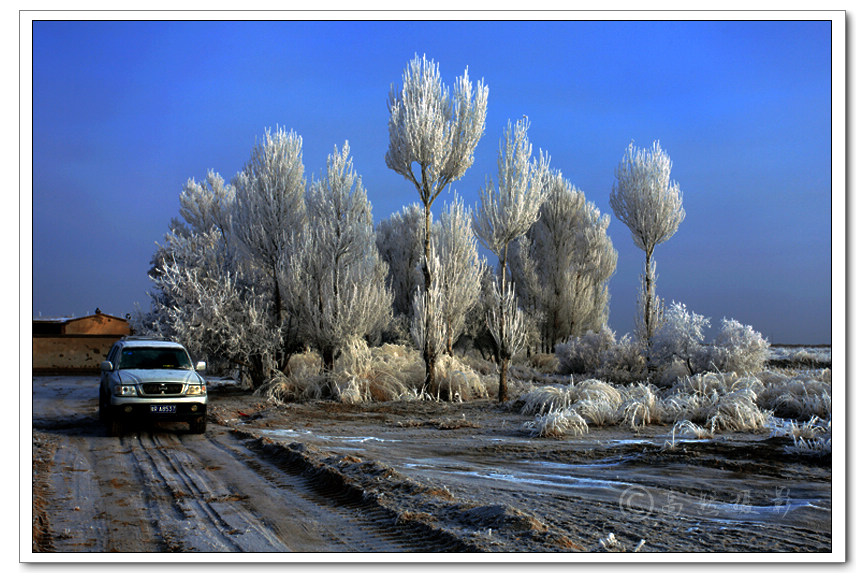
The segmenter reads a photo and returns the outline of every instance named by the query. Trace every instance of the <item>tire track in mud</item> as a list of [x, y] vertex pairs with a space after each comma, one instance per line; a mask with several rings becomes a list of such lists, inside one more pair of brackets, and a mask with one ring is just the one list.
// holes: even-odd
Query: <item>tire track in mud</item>
[[[259, 438], [237, 431], [236, 443], [230, 445], [225, 439], [215, 443], [233, 457], [242, 456], [245, 464], [267, 481], [281, 488], [288, 479], [297, 495], [313, 504], [324, 507], [336, 515], [331, 523], [343, 525], [335, 535], [356, 552], [453, 552], [477, 550], [451, 534], [431, 527], [424, 523], [414, 521], [380, 504], [376, 500], [338, 476], [323, 473], [310, 462], [287, 450], [266, 444]], [[371, 537], [380, 541], [371, 545]], [[355, 525], [351, 530], [346, 525]]]
[[[753, 552], [756, 547], [765, 552], [795, 552], [807, 549], [812, 552], [831, 552], [831, 539], [828, 532], [787, 523], [774, 523], [756, 515], [750, 518], [746, 507], [742, 517], [726, 517], [720, 512], [716, 517], [708, 506], [701, 509], [699, 499], [693, 501], [690, 507], [675, 506], [665, 507], [666, 501], [687, 501], [690, 495], [687, 489], [679, 490], [662, 485], [651, 491], [656, 493], [656, 504], [644, 508], [630, 507], [624, 502], [625, 489], [617, 501], [615, 495], [608, 501], [595, 496], [584, 497], [549, 493], [545, 498], [544, 520], [568, 533], [576, 540], [589, 544], [613, 532], [629, 548], [635, 548], [641, 540], [645, 541], [644, 551], [665, 552], [680, 552], [680, 544], [687, 539], [693, 541], [687, 547], [726, 552]], [[499, 493], [503, 499], [514, 497], [514, 492], [502, 489]], [[566, 522], [555, 518], [568, 516]]]
[[382, 529], [352, 512], [339, 507], [340, 501], [313, 494], [304, 477], [287, 474], [258, 461], [256, 455], [239, 444], [228, 444], [235, 437], [222, 435], [188, 439], [168, 434], [142, 434], [132, 439], [133, 454], [143, 475], [142, 482], [148, 486], [155, 523], [160, 525], [167, 551], [313, 552], [324, 551], [357, 552], [393, 552], [406, 550], [401, 540], [404, 535], [382, 536]]
[[148, 503], [143, 507], [152, 517], [151, 522], [159, 527], [164, 551], [240, 551], [245, 549], [228, 534], [233, 528], [208, 501], [212, 492], [195, 477], [192, 458], [177, 449], [178, 440], [168, 444], [161, 436], [143, 433], [123, 438], [122, 442], [130, 446], [136, 467], [140, 472]]
[[132, 427], [121, 437], [109, 437], [95, 415], [96, 400], [90, 387], [65, 388], [62, 379], [53, 379], [46, 391], [34, 397], [34, 429], [57, 446], [42, 466], [46, 487], [40, 498], [40, 516], [47, 517], [40, 525], [39, 551], [68, 552], [350, 552], [463, 551], [463, 546], [450, 536], [430, 535], [429, 528], [400, 520], [378, 504], [308, 472], [308, 468], [280, 462], [274, 456], [214, 422], [204, 436], [170, 428]]

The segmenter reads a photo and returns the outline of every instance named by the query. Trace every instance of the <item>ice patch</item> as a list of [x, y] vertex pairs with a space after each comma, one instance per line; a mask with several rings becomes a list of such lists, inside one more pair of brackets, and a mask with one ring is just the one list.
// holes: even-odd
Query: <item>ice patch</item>
[[298, 435], [304, 435], [311, 436], [324, 441], [337, 441], [347, 443], [365, 443], [369, 442], [396, 443], [402, 440], [386, 439], [376, 437], [320, 435], [307, 430], [298, 431], [293, 429], [260, 429], [259, 432], [270, 437], [292, 437]]

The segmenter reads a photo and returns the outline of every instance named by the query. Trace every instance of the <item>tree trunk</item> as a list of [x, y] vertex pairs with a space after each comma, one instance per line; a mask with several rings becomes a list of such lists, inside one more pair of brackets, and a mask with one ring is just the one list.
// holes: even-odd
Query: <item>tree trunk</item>
[[508, 246], [506, 242], [504, 246], [504, 251], [500, 259], [501, 281], [500, 289], [499, 314], [499, 345], [497, 349], [499, 364], [499, 402], [503, 402], [507, 401], [507, 368], [510, 357], [503, 348], [504, 340], [504, 298], [506, 287], [507, 251]]
[[337, 350], [332, 347], [328, 347], [321, 350], [322, 357], [322, 365], [324, 373], [329, 373], [334, 370], [335, 362], [337, 355]]
[[424, 237], [424, 256], [423, 271], [425, 290], [429, 290], [431, 287], [431, 272], [430, 265], [432, 257], [431, 256], [431, 210], [429, 205], [425, 205], [424, 210], [425, 214]]
[[509, 357], [502, 357], [500, 364], [499, 387], [498, 399], [500, 403], [506, 402], [508, 398], [507, 373], [509, 361]]
[[325, 383], [327, 394], [323, 395], [328, 398], [334, 397], [337, 393], [335, 384], [335, 380], [332, 374], [337, 356], [337, 349], [333, 347], [327, 347], [321, 350], [323, 371], [326, 375], [326, 383]]
[[655, 331], [653, 326], [654, 320], [652, 312], [654, 289], [654, 283], [651, 276], [651, 263], [652, 251], [646, 251], [645, 274], [645, 296], [644, 319], [646, 334], [646, 362], [647, 372], [650, 378], [655, 367], [651, 361], [652, 339]]
[[[426, 329], [426, 335], [428, 339], [430, 332], [431, 319], [429, 311], [430, 307], [429, 293], [432, 285], [431, 280], [432, 276], [430, 267], [431, 261], [431, 216], [430, 203], [425, 202], [424, 255], [423, 271], [425, 290], [427, 297], [425, 304], [426, 315], [424, 314]], [[424, 383], [424, 387], [430, 395], [434, 395], [438, 398], [437, 390], [434, 394], [435, 382], [435, 367], [437, 355], [429, 346], [428, 340], [427, 345], [423, 347], [423, 354], [426, 370]]]
[[265, 375], [263, 358], [259, 355], [256, 355], [251, 358], [251, 362], [248, 364], [247, 369], [250, 376], [250, 380], [253, 386], [253, 389], [257, 389], [261, 387], [267, 379]]
[[438, 390], [435, 386], [435, 355], [425, 347], [424, 353], [425, 369], [426, 367], [424, 387], [429, 394], [437, 399], [439, 398]]

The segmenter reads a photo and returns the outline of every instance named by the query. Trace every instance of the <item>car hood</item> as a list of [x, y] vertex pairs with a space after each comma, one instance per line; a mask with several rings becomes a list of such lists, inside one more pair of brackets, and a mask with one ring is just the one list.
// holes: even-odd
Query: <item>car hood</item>
[[128, 384], [155, 383], [204, 383], [203, 379], [195, 371], [175, 369], [160, 369], [156, 370], [142, 369], [123, 369], [118, 372], [121, 383]]

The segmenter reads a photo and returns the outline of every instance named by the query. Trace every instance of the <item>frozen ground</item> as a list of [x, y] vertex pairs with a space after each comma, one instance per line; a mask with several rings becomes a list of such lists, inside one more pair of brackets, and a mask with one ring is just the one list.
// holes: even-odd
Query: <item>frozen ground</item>
[[141, 427], [120, 438], [109, 438], [96, 419], [96, 378], [38, 377], [33, 381], [34, 431], [34, 550], [65, 553], [86, 551], [311, 552], [555, 552], [639, 549], [643, 552], [831, 552], [832, 469], [830, 459], [789, 454], [786, 440], [766, 434], [722, 434], [711, 440], [680, 440], [670, 449], [670, 427], [652, 426], [636, 433], [619, 427], [590, 430], [587, 435], [552, 440], [529, 437], [518, 409], [484, 400], [467, 403], [401, 402], [355, 405], [325, 402], [268, 406], [258, 397], [213, 384], [208, 432], [203, 436], [187, 434], [184, 426]]

